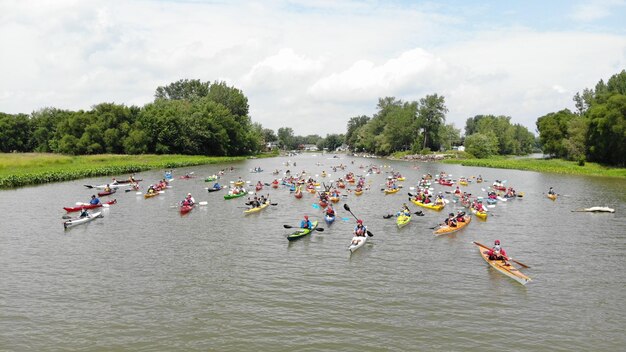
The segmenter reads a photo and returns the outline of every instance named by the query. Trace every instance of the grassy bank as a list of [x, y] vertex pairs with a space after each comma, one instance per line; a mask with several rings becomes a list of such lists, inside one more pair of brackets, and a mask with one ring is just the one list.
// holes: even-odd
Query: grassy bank
[[587, 162], [584, 166], [579, 166], [577, 162], [567, 161], [560, 159], [538, 159], [524, 158], [516, 159], [499, 157], [501, 158], [477, 159], [449, 159], [442, 161], [443, 163], [458, 164], [469, 166], [523, 170], [564, 174], [597, 176], [616, 177], [621, 177], [626, 178], [626, 168], [616, 168], [604, 166], [596, 163]]
[[120, 175], [152, 169], [168, 169], [189, 166], [237, 161], [247, 159], [243, 157], [218, 157], [175, 155], [104, 155], [71, 156], [52, 154], [28, 153], [12, 153], [6, 154], [0, 153], [0, 189], [13, 188], [29, 185], [71, 180], [89, 177], [112, 175]]

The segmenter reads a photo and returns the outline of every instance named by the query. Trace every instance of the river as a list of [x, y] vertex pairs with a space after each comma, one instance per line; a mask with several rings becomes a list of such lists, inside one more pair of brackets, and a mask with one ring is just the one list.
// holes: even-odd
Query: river
[[[366, 177], [371, 189], [359, 197], [351, 194], [337, 205], [338, 221], [301, 240], [288, 242], [283, 224], [296, 225], [305, 213], [322, 222], [321, 211], [314, 208], [315, 199], [307, 192], [299, 201], [284, 187], [266, 190], [276, 204], [257, 214], [242, 215], [244, 199], [223, 200], [224, 191], [208, 193], [203, 179], [227, 165], [211, 165], [174, 170], [176, 177], [190, 171], [199, 178], [175, 180], [165, 193], [150, 199], [123, 190], [114, 195], [119, 203], [103, 210], [104, 218], [66, 230], [62, 226], [63, 207], [87, 200], [93, 192], [82, 185], [106, 183], [104, 177], [0, 191], [0, 351], [116, 351], [127, 350], [138, 351], [502, 351], [616, 351], [626, 347], [626, 254], [626, 181], [621, 179], [562, 175], [428, 163], [412, 163], [316, 154], [243, 161], [232, 165], [237, 169], [219, 181], [225, 184], [241, 175], [244, 180], [272, 182], [271, 169], [286, 170], [285, 160], [297, 161], [291, 172], [306, 170], [312, 176], [326, 169], [334, 180], [338, 175], [329, 168], [342, 163], [358, 175], [366, 173], [357, 166], [371, 163], [389, 165], [382, 173]], [[435, 238], [429, 228], [441, 222], [454, 203], [439, 213], [424, 208], [425, 217], [414, 217], [409, 225], [399, 230], [393, 221], [382, 216], [397, 211], [407, 199], [407, 192], [423, 174], [446, 171], [454, 177], [482, 175], [488, 182], [464, 187], [475, 195], [497, 178], [525, 193], [525, 198], [498, 204], [487, 221], [473, 220], [463, 231]], [[478, 241], [489, 245], [499, 238], [510, 256], [532, 267], [523, 271], [534, 280], [523, 286], [489, 267], [471, 241]], [[375, 235], [352, 256], [347, 249], [355, 219], [340, 206], [345, 202]], [[407, 176], [402, 192], [385, 196], [380, 189], [391, 167]], [[207, 204], [182, 217], [174, 205], [189, 192]], [[570, 212], [580, 208], [605, 205], [616, 209], [616, 214]], [[139, 173], [143, 187], [162, 176], [162, 169]], [[553, 202], [543, 194], [552, 185], [561, 196]], [[267, 171], [256, 175], [248, 171], [257, 165]], [[434, 184], [436, 192], [453, 189]]]

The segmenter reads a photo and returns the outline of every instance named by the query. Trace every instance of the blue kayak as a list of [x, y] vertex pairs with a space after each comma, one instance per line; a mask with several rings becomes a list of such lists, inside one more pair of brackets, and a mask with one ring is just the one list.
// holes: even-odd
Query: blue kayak
[[334, 216], [325, 215], [325, 220], [328, 225], [332, 224], [335, 220], [336, 216], [332, 215]]

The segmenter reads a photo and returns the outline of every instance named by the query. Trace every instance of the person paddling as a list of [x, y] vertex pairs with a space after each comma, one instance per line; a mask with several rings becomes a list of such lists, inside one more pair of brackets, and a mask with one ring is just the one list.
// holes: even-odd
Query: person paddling
[[457, 227], [457, 223], [456, 218], [454, 213], [449, 213], [448, 219], [447, 217], [444, 221], [444, 223], [449, 227]]
[[300, 224], [300, 228], [305, 229], [312, 229], [312, 224], [307, 215], [305, 215], [303, 220], [302, 220]]
[[90, 202], [88, 203], [91, 205], [96, 205], [100, 204], [100, 200], [99, 199], [96, 195], [92, 195], [91, 198]]
[[506, 264], [509, 265], [507, 261], [509, 259], [508, 258], [504, 249], [502, 248], [499, 240], [495, 240], [494, 245], [487, 253], [488, 255], [490, 260], [501, 260], [505, 261]]
[[357, 220], [357, 224], [354, 229], [354, 236], [359, 237], [365, 237], [365, 236], [367, 232], [367, 227], [363, 225], [363, 220], [359, 219]]
[[79, 218], [91, 217], [91, 216], [87, 209], [83, 207], [81, 210], [81, 212], [79, 216]]
[[553, 189], [553, 187], [550, 187], [548, 193], [550, 195], [555, 195], [556, 193]]
[[330, 202], [325, 210], [326, 215], [332, 217], [336, 216], [335, 215], [335, 212], [332, 206], [332, 202], [331, 204]]

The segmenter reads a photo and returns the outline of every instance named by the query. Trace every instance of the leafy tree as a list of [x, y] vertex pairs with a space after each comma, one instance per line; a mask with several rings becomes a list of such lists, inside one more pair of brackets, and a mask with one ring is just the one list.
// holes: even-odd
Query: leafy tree
[[294, 130], [290, 127], [282, 127], [278, 129], [278, 131], [277, 135], [279, 143], [279, 147], [283, 149], [296, 149], [297, 145], [295, 145]]
[[449, 111], [445, 105], [445, 98], [436, 94], [432, 94], [420, 99], [418, 113], [418, 126], [423, 129], [423, 146], [432, 150], [438, 150], [440, 145], [438, 138], [440, 128], [445, 122], [445, 114]]
[[181, 80], [171, 83], [165, 86], [159, 86], [156, 90], [155, 95], [155, 99], [178, 100], [189, 100], [189, 101], [208, 96], [209, 90], [209, 86], [210, 82], [202, 82], [196, 79], [189, 80], [187, 79], [181, 79]]
[[31, 147], [32, 124], [27, 115], [22, 114], [12, 115], [0, 113], [0, 152], [22, 152], [29, 151]]
[[363, 126], [367, 124], [370, 119], [368, 116], [363, 115], [361, 116], [353, 117], [349, 119], [347, 126], [346, 138], [345, 143], [353, 150], [358, 137], [357, 131]]
[[556, 113], [550, 113], [539, 118], [536, 123], [540, 136], [540, 140], [542, 147], [544, 153], [558, 157], [567, 157], [567, 150], [563, 142], [568, 137], [567, 132], [569, 122], [575, 118], [575, 114], [568, 110], [567, 108]]
[[461, 140], [460, 133], [460, 129], [455, 128], [454, 124], [446, 124], [441, 127], [439, 131], [439, 136], [438, 138], [441, 142], [442, 149], [449, 150], [455, 145], [460, 145]]
[[466, 137], [465, 142], [465, 150], [469, 153], [473, 155], [478, 158], [486, 158], [497, 154], [498, 148], [498, 143], [496, 135], [490, 131], [484, 134], [482, 133], [475, 133], [471, 135]]

